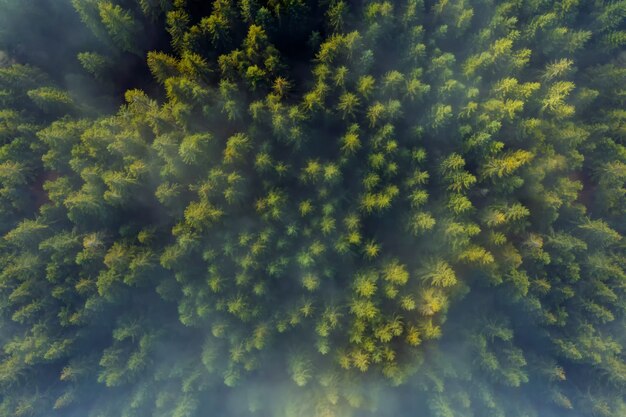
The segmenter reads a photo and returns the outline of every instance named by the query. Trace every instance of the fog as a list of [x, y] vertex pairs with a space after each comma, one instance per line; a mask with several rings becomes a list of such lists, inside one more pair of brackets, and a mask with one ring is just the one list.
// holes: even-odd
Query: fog
[[626, 245], [626, 156], [623, 102], [626, 2], [443, 0], [354, 1], [168, 0], [0, 0], [0, 416], [347, 417], [622, 417], [626, 415]]

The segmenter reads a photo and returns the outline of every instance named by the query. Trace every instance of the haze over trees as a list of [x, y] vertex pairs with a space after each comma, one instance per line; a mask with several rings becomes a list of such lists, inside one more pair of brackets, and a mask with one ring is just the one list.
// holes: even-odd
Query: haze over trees
[[626, 69], [626, 1], [592, 0], [360, 0], [0, 0], [0, 417], [198, 417], [207, 415], [277, 417], [419, 416], [434, 417], [626, 417]]

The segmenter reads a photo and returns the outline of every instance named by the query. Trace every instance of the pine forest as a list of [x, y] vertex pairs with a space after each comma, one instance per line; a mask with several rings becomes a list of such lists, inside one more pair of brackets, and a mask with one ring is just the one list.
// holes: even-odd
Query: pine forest
[[0, 417], [626, 417], [626, 0], [0, 0]]

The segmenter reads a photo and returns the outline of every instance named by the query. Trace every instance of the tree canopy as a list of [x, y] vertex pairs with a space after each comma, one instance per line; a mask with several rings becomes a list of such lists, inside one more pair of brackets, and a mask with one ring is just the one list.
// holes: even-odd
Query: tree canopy
[[210, 414], [238, 417], [422, 416], [427, 417], [622, 417], [626, 415], [626, 115], [626, 1], [534, 0], [217, 0], [206, 2], [191, 0], [0, 0], [0, 417], [198, 417]]

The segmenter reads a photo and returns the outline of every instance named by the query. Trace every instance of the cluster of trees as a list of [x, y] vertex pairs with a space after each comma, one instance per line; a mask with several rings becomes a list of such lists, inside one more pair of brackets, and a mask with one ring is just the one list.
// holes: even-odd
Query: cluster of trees
[[[13, 16], [13, 28], [0, 33], [0, 156], [0, 416], [201, 416], [210, 411], [229, 416], [277, 416], [422, 415], [432, 417], [625, 416], [626, 410], [626, 139], [623, 86], [626, 82], [626, 1], [460, 0], [267, 0], [64, 0], [48, 7], [92, 33], [84, 45], [67, 46], [72, 62], [49, 67], [36, 53], [49, 47], [40, 36], [26, 38], [17, 49], [16, 36], [37, 24], [38, 6], [14, 0], [0, 0], [0, 16]], [[125, 89], [118, 111], [101, 110], [88, 96], [108, 90], [111, 101]], [[80, 70], [89, 87], [69, 81], [65, 73]]]

